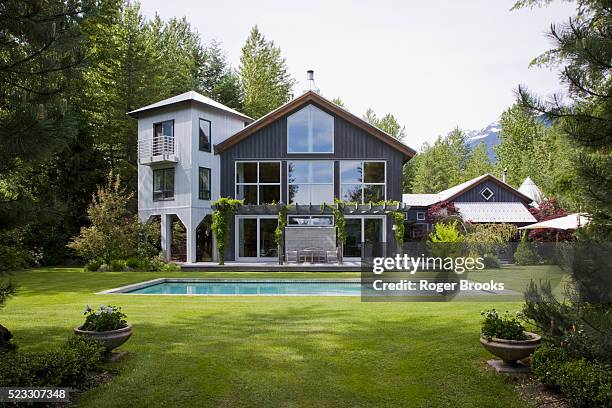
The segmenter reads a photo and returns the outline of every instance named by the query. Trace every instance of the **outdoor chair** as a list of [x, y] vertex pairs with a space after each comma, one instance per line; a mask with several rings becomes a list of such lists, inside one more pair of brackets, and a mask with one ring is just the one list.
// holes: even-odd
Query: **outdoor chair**
[[338, 251], [337, 249], [333, 251], [327, 250], [326, 253], [326, 262], [331, 263], [337, 263], [338, 261]]
[[298, 263], [298, 251], [296, 250], [285, 251], [285, 258], [286, 262], [293, 262]]

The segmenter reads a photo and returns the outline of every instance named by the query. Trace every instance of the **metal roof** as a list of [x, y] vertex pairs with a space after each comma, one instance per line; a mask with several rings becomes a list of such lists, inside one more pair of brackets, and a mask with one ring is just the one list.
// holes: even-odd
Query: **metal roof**
[[527, 196], [506, 183], [488, 173], [482, 175], [447, 189], [434, 194], [403, 194], [402, 200], [405, 204], [415, 206], [427, 206], [435, 204], [439, 202], [449, 201], [481, 182], [488, 179], [505, 188], [513, 192], [528, 203], [531, 199], [531, 197]]
[[532, 205], [537, 206], [544, 200], [544, 196], [542, 192], [539, 188], [533, 181], [530, 177], [527, 177], [522, 183], [518, 190], [520, 192], [529, 197], [533, 200]]
[[238, 116], [251, 122], [253, 119], [248, 116], [226, 106], [195, 91], [189, 91], [163, 100], [140, 108], [129, 112], [126, 114], [138, 119], [140, 113], [150, 110], [187, 101], [195, 101], [206, 105], [232, 114]]
[[479, 223], [532, 223], [537, 221], [534, 217], [528, 210], [522, 202], [483, 202], [474, 203], [468, 202], [464, 203], [456, 202], [454, 204], [464, 220]]

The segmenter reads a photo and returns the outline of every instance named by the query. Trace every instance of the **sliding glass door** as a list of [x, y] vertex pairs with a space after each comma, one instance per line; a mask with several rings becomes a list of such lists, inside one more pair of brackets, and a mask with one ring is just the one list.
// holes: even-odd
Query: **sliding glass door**
[[386, 239], [385, 228], [385, 218], [380, 216], [364, 216], [362, 217], [346, 217], [346, 227], [347, 239], [344, 246], [343, 255], [345, 259], [360, 259], [361, 257], [384, 256], [384, 247]]
[[274, 232], [277, 225], [277, 217], [237, 216], [236, 221], [235, 247], [237, 250], [237, 261], [246, 261], [271, 260], [277, 258], [278, 254], [274, 236]]

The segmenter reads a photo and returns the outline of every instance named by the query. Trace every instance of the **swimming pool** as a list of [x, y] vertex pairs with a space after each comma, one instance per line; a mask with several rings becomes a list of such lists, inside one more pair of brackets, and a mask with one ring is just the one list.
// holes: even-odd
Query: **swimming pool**
[[101, 292], [103, 294], [127, 294], [150, 295], [197, 295], [220, 296], [345, 296], [361, 296], [361, 286], [359, 280], [223, 280], [201, 279], [178, 279], [162, 278]]

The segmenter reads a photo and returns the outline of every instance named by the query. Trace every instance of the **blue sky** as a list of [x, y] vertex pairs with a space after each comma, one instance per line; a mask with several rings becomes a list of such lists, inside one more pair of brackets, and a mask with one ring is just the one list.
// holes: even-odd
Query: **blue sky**
[[480, 129], [496, 119], [514, 100], [514, 91], [520, 83], [544, 95], [560, 89], [557, 73], [546, 68], [528, 67], [532, 59], [550, 47], [550, 41], [544, 34], [551, 23], [566, 21], [574, 12], [574, 4], [558, 1], [543, 9], [509, 11], [514, 1], [499, 0], [425, 1], [343, 1], [318, 0], [302, 1], [247, 1], [142, 0], [141, 7], [145, 16], [152, 17], [157, 13], [163, 18], [186, 16], [206, 43], [214, 38], [220, 41], [233, 66], [238, 66], [242, 46], [252, 26], [257, 24], [266, 37], [280, 46], [292, 75], [298, 82], [294, 94], [299, 95], [304, 87], [306, 69], [315, 69], [315, 80], [323, 95], [329, 98], [341, 97], [353, 113], [362, 115], [369, 106], [379, 114], [391, 112], [406, 126], [408, 137], [405, 142], [414, 149], [457, 126], [466, 129]]

